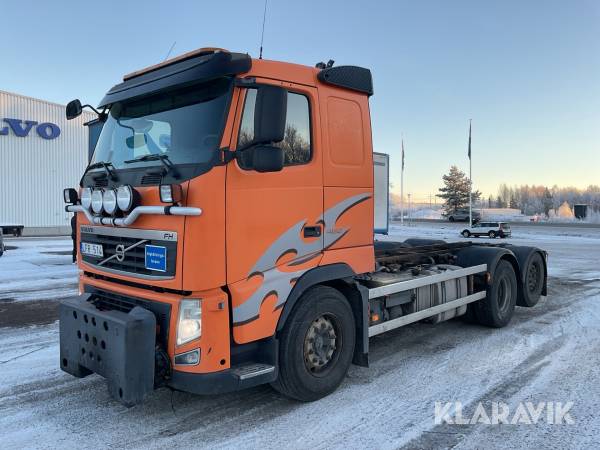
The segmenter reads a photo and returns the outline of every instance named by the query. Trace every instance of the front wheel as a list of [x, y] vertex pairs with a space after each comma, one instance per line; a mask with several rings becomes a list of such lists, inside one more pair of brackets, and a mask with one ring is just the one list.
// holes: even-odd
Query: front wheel
[[488, 234], [489, 238], [493, 238], [492, 239], [496, 237], [496, 233], [494, 231], [490, 231]]
[[462, 233], [462, 236], [466, 238], [470, 237], [470, 232], [468, 230], [464, 230]]
[[279, 355], [279, 377], [272, 385], [276, 390], [289, 397], [302, 401], [312, 401], [322, 398], [335, 390], [345, 377], [352, 360], [355, 342], [355, 324], [353, 312], [346, 298], [338, 290], [325, 286], [317, 286], [304, 293], [288, 318], [280, 338]]

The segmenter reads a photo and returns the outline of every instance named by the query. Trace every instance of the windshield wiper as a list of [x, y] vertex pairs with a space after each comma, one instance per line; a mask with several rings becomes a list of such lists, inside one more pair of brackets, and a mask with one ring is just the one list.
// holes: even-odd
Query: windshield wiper
[[118, 179], [116, 175], [111, 168], [111, 166], [114, 170], [114, 165], [110, 162], [109, 162], [100, 161], [89, 165], [88, 166], [85, 170], [82, 178], [91, 170], [98, 168], [103, 168], [108, 176], [111, 180], [115, 181]]
[[155, 161], [160, 161], [164, 166], [166, 170], [165, 175], [172, 171], [174, 178], [179, 178], [179, 174], [175, 167], [167, 155], [161, 154], [147, 154], [136, 158], [124, 161], [125, 164], [140, 162]]

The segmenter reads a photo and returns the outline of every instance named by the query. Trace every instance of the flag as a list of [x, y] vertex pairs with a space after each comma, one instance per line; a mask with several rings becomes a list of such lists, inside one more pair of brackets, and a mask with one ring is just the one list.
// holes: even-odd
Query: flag
[[468, 156], [470, 160], [471, 158], [471, 123], [470, 121], [469, 127], [469, 131], [468, 148]]
[[404, 170], [405, 162], [405, 156], [403, 140], [402, 138], [402, 145], [401, 143], [402, 147], [402, 171]]

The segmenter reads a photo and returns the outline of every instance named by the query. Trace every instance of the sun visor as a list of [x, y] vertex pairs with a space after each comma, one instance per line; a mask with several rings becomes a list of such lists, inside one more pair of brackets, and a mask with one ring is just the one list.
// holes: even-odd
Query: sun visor
[[233, 76], [250, 71], [252, 63], [250, 56], [246, 54], [217, 51], [218, 52], [202, 53], [182, 60], [178, 59], [174, 62], [151, 67], [147, 70], [143, 70], [127, 76], [124, 82], [116, 85], [105, 95], [98, 107], [103, 107], [119, 101], [138, 97], [183, 85], [210, 80], [225, 76]]

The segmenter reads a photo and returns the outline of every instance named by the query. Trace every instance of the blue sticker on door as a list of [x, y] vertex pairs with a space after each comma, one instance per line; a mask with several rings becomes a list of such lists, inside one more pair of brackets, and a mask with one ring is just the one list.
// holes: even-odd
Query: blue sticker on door
[[157, 271], [166, 272], [167, 268], [167, 251], [166, 247], [150, 245], [145, 245], [145, 267], [150, 270]]

